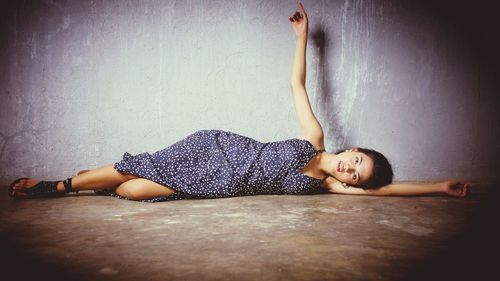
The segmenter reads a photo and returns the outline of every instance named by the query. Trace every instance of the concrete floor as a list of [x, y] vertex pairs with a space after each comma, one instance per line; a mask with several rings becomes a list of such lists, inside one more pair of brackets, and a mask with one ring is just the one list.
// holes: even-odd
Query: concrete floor
[[499, 265], [487, 255], [498, 254], [498, 231], [494, 226], [498, 225], [498, 188], [494, 186], [480, 186], [466, 200], [442, 196], [426, 197], [381, 197], [334, 195], [288, 196], [271, 195], [220, 199], [175, 201], [158, 203], [141, 203], [87, 193], [66, 196], [61, 198], [13, 201], [4, 192], [0, 196], [1, 280], [32, 280], [39, 277], [53, 277], [45, 280], [436, 280], [480, 280], [495, 272]]

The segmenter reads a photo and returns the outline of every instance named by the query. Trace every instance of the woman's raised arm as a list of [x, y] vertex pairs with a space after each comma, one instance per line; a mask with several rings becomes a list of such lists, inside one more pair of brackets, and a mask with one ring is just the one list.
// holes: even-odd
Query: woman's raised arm
[[306, 51], [308, 31], [308, 17], [302, 4], [299, 0], [299, 7], [300, 11], [295, 12], [289, 19], [291, 21], [292, 27], [296, 36], [296, 45], [290, 83], [295, 108], [301, 129], [301, 138], [309, 140], [317, 149], [324, 149], [324, 140], [323, 131], [321, 126], [313, 112], [310, 104], [305, 86], [306, 76]]

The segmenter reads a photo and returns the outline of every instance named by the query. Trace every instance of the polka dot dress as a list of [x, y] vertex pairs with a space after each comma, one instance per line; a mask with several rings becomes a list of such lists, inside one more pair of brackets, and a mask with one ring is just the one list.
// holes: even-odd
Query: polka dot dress
[[[300, 172], [313, 156], [320, 152], [307, 140], [293, 139], [283, 141], [264, 143], [234, 133], [218, 130], [200, 130], [166, 148], [151, 154], [146, 152], [133, 156], [126, 152], [122, 160], [114, 164], [114, 168], [118, 171], [132, 174], [169, 187], [176, 191], [172, 196], [160, 197], [142, 201], [149, 202], [154, 202], [183, 199], [216, 198], [265, 194], [305, 194], [320, 193], [322, 180], [305, 175]], [[112, 191], [110, 195], [122, 198]]]

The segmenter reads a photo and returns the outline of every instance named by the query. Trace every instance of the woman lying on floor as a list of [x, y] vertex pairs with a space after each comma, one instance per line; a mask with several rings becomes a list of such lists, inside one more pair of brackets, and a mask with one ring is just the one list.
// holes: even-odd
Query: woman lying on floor
[[324, 148], [323, 131], [311, 108], [305, 87], [306, 69], [306, 50], [308, 30], [308, 20], [303, 5], [299, 3], [300, 10], [293, 14], [289, 19], [296, 36], [296, 46], [291, 78], [291, 86], [294, 103], [301, 129], [301, 137], [283, 141], [264, 143], [234, 133], [217, 130], [205, 130], [197, 132], [164, 149], [151, 154], [143, 153], [135, 156], [125, 153], [121, 161], [88, 171], [81, 171], [78, 175], [63, 181], [39, 181], [27, 178], [16, 179], [10, 186], [9, 195], [15, 199], [55, 196], [74, 191], [95, 189], [96, 193], [107, 194], [121, 198], [154, 202], [179, 199], [216, 198], [265, 194], [300, 194], [333, 193], [369, 195], [399, 195], [444, 194], [460, 197], [466, 196], [471, 188], [469, 184], [454, 180], [431, 184], [391, 184], [393, 176], [392, 167], [383, 155], [373, 150], [356, 148], [338, 153], [327, 153]]

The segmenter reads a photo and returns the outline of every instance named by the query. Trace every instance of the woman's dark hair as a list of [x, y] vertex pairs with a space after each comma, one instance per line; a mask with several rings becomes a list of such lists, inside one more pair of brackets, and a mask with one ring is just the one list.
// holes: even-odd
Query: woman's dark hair
[[385, 156], [379, 152], [371, 149], [363, 148], [357, 148], [357, 151], [365, 154], [369, 156], [373, 160], [374, 164], [374, 169], [373, 174], [369, 181], [359, 187], [365, 189], [375, 189], [392, 183], [393, 177], [393, 170], [391, 165]]

